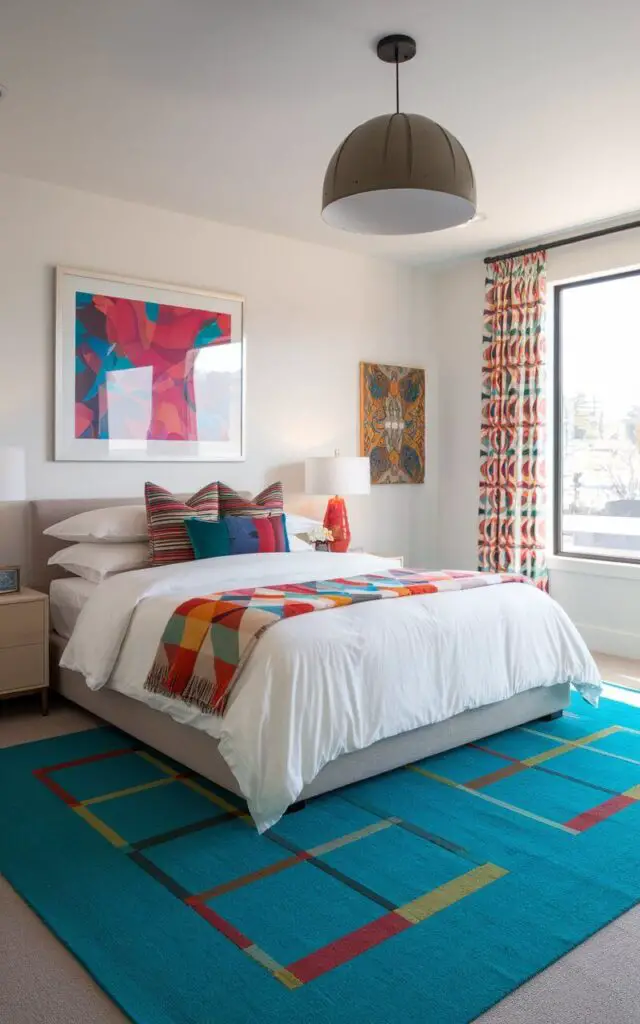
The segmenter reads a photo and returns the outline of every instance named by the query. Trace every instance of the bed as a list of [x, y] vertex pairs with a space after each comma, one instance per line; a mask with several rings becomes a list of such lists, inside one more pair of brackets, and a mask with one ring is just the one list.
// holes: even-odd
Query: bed
[[[596, 700], [599, 684], [597, 669], [575, 628], [554, 601], [527, 585], [504, 586], [339, 609], [283, 622], [262, 637], [221, 720], [142, 689], [166, 619], [180, 599], [235, 585], [328, 578], [383, 569], [385, 562], [368, 555], [307, 554], [239, 556], [121, 574], [92, 589], [70, 586], [75, 592], [61, 616], [58, 585], [52, 592], [52, 620], [66, 623], [71, 640], [55, 632], [51, 637], [53, 685], [63, 696], [192, 769], [227, 790], [246, 798], [259, 831], [272, 826], [289, 806], [356, 781], [534, 719], [555, 715], [568, 706], [570, 682], [581, 688], [588, 699]], [[32, 574], [39, 574], [43, 585], [51, 582], [45, 561], [61, 543], [41, 535], [46, 526], [78, 512], [111, 504], [133, 504], [135, 499], [32, 503]], [[75, 629], [69, 629], [69, 605], [82, 606]], [[109, 620], [106, 637], [97, 624]], [[256, 559], [273, 560], [258, 569]]]
[[59, 579], [55, 579], [50, 583], [49, 594], [52, 635], [66, 642], [71, 636], [83, 607], [94, 592], [98, 584], [79, 577], [69, 576]]

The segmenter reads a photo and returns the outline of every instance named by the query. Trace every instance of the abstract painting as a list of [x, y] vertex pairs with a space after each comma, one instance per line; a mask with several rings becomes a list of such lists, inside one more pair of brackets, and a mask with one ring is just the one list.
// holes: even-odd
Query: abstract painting
[[420, 369], [373, 363], [360, 363], [360, 454], [370, 458], [372, 484], [423, 483], [425, 476], [425, 371]]
[[80, 460], [239, 460], [243, 458], [244, 353], [241, 298], [92, 274], [62, 268], [58, 269], [58, 315], [56, 361], [56, 458]]

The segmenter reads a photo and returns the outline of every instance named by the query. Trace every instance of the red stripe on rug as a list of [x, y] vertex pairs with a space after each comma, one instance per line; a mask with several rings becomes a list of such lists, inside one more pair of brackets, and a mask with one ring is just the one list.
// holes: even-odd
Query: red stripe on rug
[[246, 949], [254, 943], [227, 921], [204, 904], [192, 903], [191, 908], [238, 947], [242, 949]]
[[74, 760], [60, 763], [44, 767], [36, 770], [33, 774], [46, 773], [83, 765], [124, 755], [136, 753], [136, 748], [126, 747], [114, 751], [110, 751], [88, 756]]
[[286, 968], [300, 980], [305, 983], [350, 960], [389, 938], [393, 935], [413, 926], [411, 922], [397, 914], [391, 912], [351, 933], [295, 962]]
[[56, 796], [69, 806], [73, 807], [78, 806], [80, 802], [52, 779], [48, 777], [47, 773], [49, 769], [45, 770], [40, 769], [33, 772], [34, 776], [50, 790]]
[[620, 794], [585, 812], [564, 823], [568, 827], [575, 829], [582, 832], [591, 827], [608, 818], [624, 808], [637, 803], [633, 799], [623, 794]]

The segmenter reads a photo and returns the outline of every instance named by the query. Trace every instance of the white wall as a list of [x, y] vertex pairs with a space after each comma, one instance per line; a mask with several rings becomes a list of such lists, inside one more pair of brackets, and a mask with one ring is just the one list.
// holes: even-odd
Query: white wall
[[[476, 538], [477, 534], [482, 333], [485, 269], [480, 258], [446, 268], [433, 275], [433, 336], [437, 343], [439, 368], [439, 487], [437, 551], [440, 564], [455, 567], [475, 567], [477, 560]], [[636, 567], [592, 565], [581, 560], [550, 558], [550, 585], [553, 596], [564, 606], [594, 650], [640, 659], [640, 572]], [[632, 231], [548, 252], [548, 283], [587, 276], [640, 265], [640, 231]]]
[[[0, 176], [0, 444], [20, 444], [26, 448], [28, 498], [138, 495], [147, 477], [178, 491], [194, 490], [213, 477], [250, 491], [281, 477], [294, 506], [322, 512], [324, 502], [302, 498], [302, 462], [307, 454], [358, 453], [359, 360], [372, 360], [430, 367], [430, 390], [435, 391], [437, 371], [430, 358], [428, 283], [419, 272], [382, 261], [22, 179]], [[246, 300], [247, 364], [247, 458], [243, 464], [82, 464], [53, 462], [54, 267], [59, 264], [243, 294]], [[349, 501], [354, 545], [424, 563], [433, 559], [436, 477], [429, 467], [426, 486], [378, 486], [369, 497]]]

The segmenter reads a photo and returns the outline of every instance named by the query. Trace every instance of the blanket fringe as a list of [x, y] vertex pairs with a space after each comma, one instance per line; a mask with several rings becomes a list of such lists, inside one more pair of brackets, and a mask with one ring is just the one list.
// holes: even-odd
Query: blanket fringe
[[169, 680], [170, 668], [167, 664], [161, 665], [154, 664], [148, 675], [144, 685], [145, 690], [156, 693], [161, 693], [171, 698], [178, 699], [191, 706], [195, 706], [205, 714], [221, 716], [226, 708], [226, 700], [217, 702], [216, 707], [212, 706], [214, 684], [212, 680], [196, 676], [191, 677], [183, 692], [179, 693], [172, 689]]

